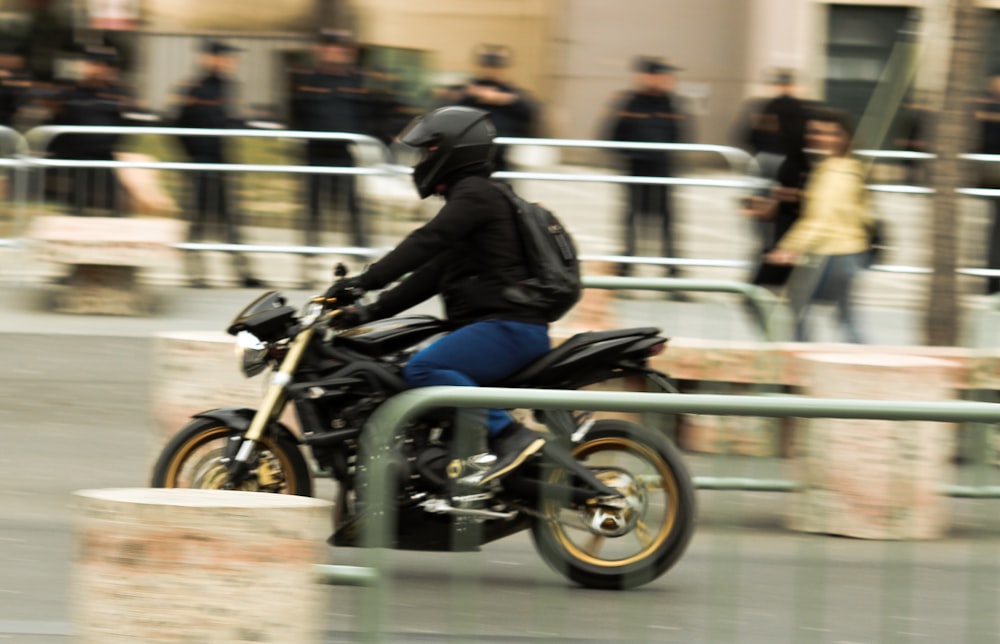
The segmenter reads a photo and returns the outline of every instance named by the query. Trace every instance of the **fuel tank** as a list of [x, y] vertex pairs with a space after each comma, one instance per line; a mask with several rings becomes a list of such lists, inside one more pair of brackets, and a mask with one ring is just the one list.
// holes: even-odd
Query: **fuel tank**
[[336, 336], [334, 343], [370, 356], [380, 356], [396, 352], [412, 346], [436, 334], [448, 331], [448, 325], [438, 318], [424, 315], [406, 315], [370, 322]]

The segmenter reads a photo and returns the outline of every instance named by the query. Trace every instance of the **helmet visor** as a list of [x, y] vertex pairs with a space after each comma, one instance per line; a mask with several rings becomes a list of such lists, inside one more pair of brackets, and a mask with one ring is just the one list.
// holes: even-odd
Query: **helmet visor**
[[433, 149], [426, 147], [420, 147], [406, 144], [401, 141], [397, 140], [390, 145], [390, 155], [392, 164], [398, 166], [403, 166], [413, 168], [425, 160], [431, 153]]

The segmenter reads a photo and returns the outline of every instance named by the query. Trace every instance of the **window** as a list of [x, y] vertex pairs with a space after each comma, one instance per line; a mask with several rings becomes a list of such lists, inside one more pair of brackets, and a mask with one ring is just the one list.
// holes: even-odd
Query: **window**
[[825, 87], [826, 102], [831, 106], [846, 111], [857, 119], [862, 115], [896, 43], [898, 31], [902, 28], [910, 10], [905, 7], [893, 7], [846, 5], [829, 5], [827, 49], [827, 65]]

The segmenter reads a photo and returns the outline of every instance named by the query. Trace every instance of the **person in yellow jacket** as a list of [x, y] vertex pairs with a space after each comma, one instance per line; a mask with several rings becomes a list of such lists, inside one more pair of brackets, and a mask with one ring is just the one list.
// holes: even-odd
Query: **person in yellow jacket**
[[832, 110], [823, 110], [811, 115], [806, 132], [809, 147], [828, 155], [814, 167], [804, 190], [802, 215], [767, 257], [770, 262], [778, 264], [803, 264], [811, 257], [816, 271], [801, 271], [800, 275], [810, 275], [811, 279], [800, 280], [798, 297], [790, 297], [795, 323], [795, 340], [807, 341], [806, 319], [810, 305], [818, 301], [832, 301], [836, 307], [838, 320], [848, 342], [861, 343], [862, 339], [857, 327], [852, 299], [852, 289], [856, 275], [863, 267], [869, 245], [867, 229], [871, 224], [868, 212], [863, 165], [849, 153], [854, 129], [847, 115]]

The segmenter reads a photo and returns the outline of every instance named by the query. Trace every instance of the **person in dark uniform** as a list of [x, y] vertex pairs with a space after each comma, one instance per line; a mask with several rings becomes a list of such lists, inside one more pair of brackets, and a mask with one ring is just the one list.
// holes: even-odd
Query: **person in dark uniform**
[[[755, 135], [761, 150], [769, 150], [771, 154], [767, 164], [769, 177], [777, 183], [770, 192], [777, 203], [768, 215], [770, 219], [760, 222], [760, 259], [772, 251], [799, 217], [801, 207], [800, 198], [811, 168], [811, 161], [805, 151], [806, 123], [817, 108], [817, 104], [798, 97], [794, 76], [789, 71], [777, 71], [774, 78], [775, 96], [764, 104], [756, 120]], [[750, 279], [753, 284], [780, 287], [786, 282], [791, 272], [791, 266], [771, 264], [761, 259]]]
[[25, 69], [23, 52], [17, 45], [0, 45], [0, 125], [13, 128], [18, 125], [17, 120], [20, 110], [28, 103], [32, 80], [30, 73]]
[[[988, 91], [974, 103], [974, 117], [979, 129], [979, 154], [1000, 155], [1000, 69], [994, 69], [989, 79]], [[1000, 269], [1000, 198], [989, 198], [992, 219], [987, 251], [987, 267], [991, 269]], [[980, 184], [982, 188], [1000, 189], [1000, 164], [979, 162]], [[986, 293], [991, 294], [1000, 292], [1000, 278], [990, 277], [987, 282]]]
[[[529, 137], [535, 134], [537, 115], [537, 106], [527, 92], [511, 83], [506, 76], [510, 63], [510, 52], [506, 47], [494, 46], [483, 46], [477, 54], [477, 73], [465, 86], [452, 94], [455, 104], [480, 109], [489, 113], [498, 137]], [[493, 161], [495, 171], [501, 172], [509, 169], [506, 146], [498, 146]]]
[[[373, 105], [362, 73], [356, 66], [357, 46], [350, 32], [339, 30], [321, 30], [314, 47], [314, 64], [311, 68], [295, 72], [292, 79], [291, 104], [291, 125], [295, 130], [365, 134], [370, 132], [369, 119]], [[356, 177], [349, 175], [307, 175], [306, 184], [307, 201], [304, 243], [309, 246], [320, 246], [324, 204], [335, 204], [339, 196], [345, 203], [349, 219], [352, 245], [367, 248], [368, 236], [357, 194]], [[351, 167], [355, 165], [348, 141], [308, 140], [307, 145], [307, 163], [312, 166], [331, 167]], [[303, 269], [305, 281], [311, 283], [309, 272], [310, 257], [306, 257]]]
[[[619, 97], [613, 109], [609, 138], [616, 141], [635, 142], [674, 143], [686, 141], [688, 118], [681, 110], [674, 92], [676, 83], [675, 73], [679, 68], [658, 59], [644, 57], [637, 60], [635, 67], [635, 89]], [[672, 190], [670, 186], [660, 185], [628, 184], [628, 205], [624, 225], [624, 256], [636, 256], [641, 225], [646, 219], [658, 229], [656, 233], [662, 244], [662, 257], [677, 257], [673, 227]], [[672, 156], [669, 152], [650, 150], [622, 150], [629, 175], [644, 177], [669, 177], [675, 172]], [[619, 267], [619, 275], [628, 276], [631, 271], [630, 265], [622, 263]], [[668, 267], [668, 275], [674, 276], [678, 274], [676, 267]]]
[[371, 135], [390, 146], [398, 133], [417, 115], [422, 112], [408, 101], [403, 90], [403, 85], [399, 76], [390, 70], [382, 68], [373, 68], [364, 70], [371, 83], [369, 101], [371, 106], [368, 130]]
[[[897, 149], [905, 151], [925, 153], [930, 151], [927, 135], [931, 130], [930, 123], [933, 113], [930, 107], [916, 97], [910, 97], [901, 107], [898, 115], [897, 132], [895, 143]], [[912, 185], [925, 185], [928, 181], [928, 174], [929, 166], [926, 161], [914, 159], [904, 159], [900, 164], [904, 171], [904, 181]]]
[[[52, 119], [54, 124], [85, 126], [119, 126], [124, 124], [124, 113], [132, 102], [130, 92], [119, 80], [115, 67], [117, 56], [112, 48], [95, 46], [87, 48], [82, 54], [80, 79], [76, 84], [62, 93], [57, 100], [58, 107]], [[122, 189], [112, 168], [75, 168], [59, 174], [62, 198], [74, 214], [83, 215], [91, 208], [107, 211], [116, 216], [121, 215]], [[58, 137], [52, 142], [51, 151], [57, 158], [82, 160], [113, 161], [115, 149], [120, 139], [118, 134], [66, 134]]]
[[[224, 42], [209, 40], [203, 45], [201, 63], [203, 73], [187, 86], [180, 88], [178, 100], [180, 108], [176, 121], [177, 127], [215, 129], [232, 127], [235, 121], [233, 81], [231, 77], [236, 68], [237, 60], [235, 56], [238, 49]], [[214, 218], [222, 225], [225, 243], [242, 244], [238, 218], [233, 205], [228, 173], [208, 170], [190, 173], [193, 199], [188, 241], [200, 241], [207, 238]], [[210, 136], [181, 136], [181, 142], [192, 163], [229, 163], [224, 137]], [[243, 253], [230, 253], [237, 278], [244, 287], [253, 288], [262, 286], [263, 282], [253, 276], [249, 261]], [[192, 251], [186, 256], [192, 287], [202, 288], [207, 286], [200, 251]]]

